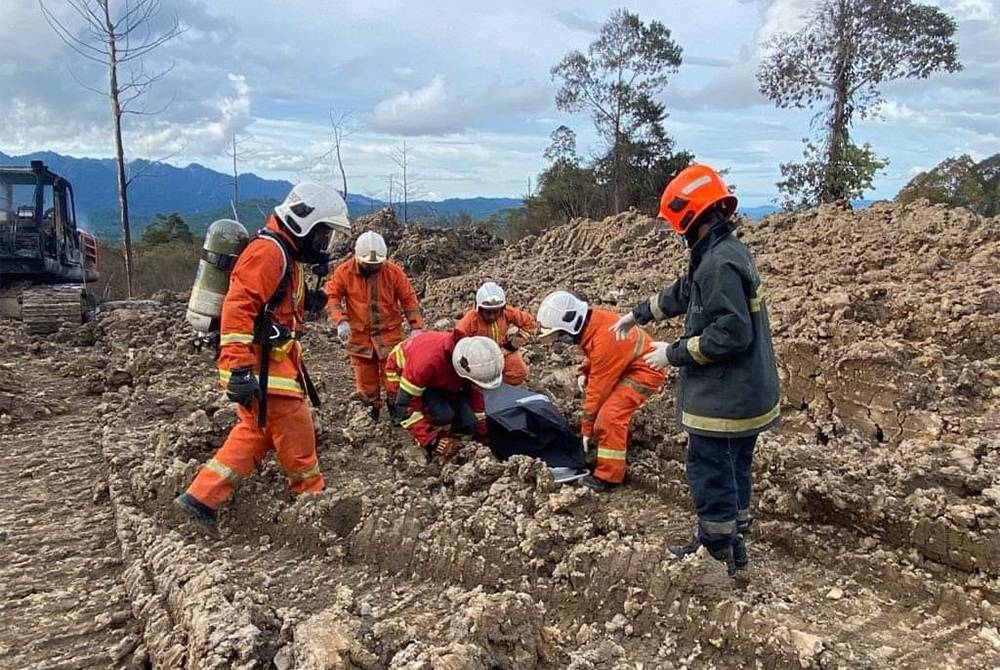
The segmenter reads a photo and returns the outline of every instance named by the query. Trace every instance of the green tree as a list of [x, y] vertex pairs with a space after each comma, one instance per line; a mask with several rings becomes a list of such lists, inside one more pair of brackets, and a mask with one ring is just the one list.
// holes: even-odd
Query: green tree
[[647, 24], [624, 8], [613, 12], [585, 54], [579, 51], [571, 51], [551, 71], [553, 79], [561, 83], [556, 98], [557, 109], [570, 112], [589, 111], [599, 136], [606, 142], [607, 151], [601, 172], [606, 177], [611, 194], [611, 210], [617, 213], [627, 206], [626, 172], [631, 149], [639, 145], [647, 146], [666, 136], [662, 124], [666, 115], [663, 106], [654, 99], [662, 92], [681, 63], [681, 49], [671, 38], [670, 31], [660, 22], [654, 20]]
[[177, 242], [181, 243], [190, 244], [194, 242], [194, 237], [187, 225], [177, 212], [166, 215], [159, 212], [152, 223], [143, 231], [141, 239], [142, 245], [149, 247]]
[[883, 99], [879, 88], [886, 82], [898, 79], [922, 79], [937, 71], [955, 72], [961, 69], [954, 37], [956, 21], [936, 8], [908, 0], [820, 0], [805, 26], [798, 33], [779, 33], [767, 43], [768, 52], [757, 73], [759, 90], [779, 108], [820, 108], [812, 122], [822, 129], [821, 146], [807, 140], [805, 163], [782, 165], [783, 181], [778, 184], [791, 202], [810, 204], [848, 200], [871, 186], [875, 172], [887, 163], [874, 155], [870, 147], [853, 145], [849, 136], [855, 116], [862, 119], [876, 113]]
[[896, 198], [897, 202], [906, 203], [923, 198], [935, 203], [941, 203], [956, 207], [964, 207], [983, 216], [995, 216], [1000, 214], [1000, 153], [978, 163], [967, 155], [947, 159], [931, 170], [917, 175], [900, 191]]

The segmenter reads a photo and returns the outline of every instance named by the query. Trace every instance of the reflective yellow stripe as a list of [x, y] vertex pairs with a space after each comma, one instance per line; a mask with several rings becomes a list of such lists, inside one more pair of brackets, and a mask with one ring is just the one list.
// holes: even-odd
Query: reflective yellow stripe
[[424, 418], [424, 415], [420, 412], [413, 412], [408, 418], [402, 421], [400, 425], [405, 428], [409, 428], [416, 424]]
[[482, 420], [486, 418], [486, 413], [484, 412], [475, 412], [474, 414], [476, 419], [478, 420]]
[[646, 344], [646, 336], [644, 331], [636, 327], [637, 336], [635, 346], [633, 351], [632, 360], [634, 360], [642, 354]]
[[626, 452], [621, 450], [617, 450], [602, 448], [598, 448], [597, 458], [602, 459], [622, 461], [626, 460]]
[[404, 377], [400, 376], [399, 383], [400, 387], [406, 392], [412, 396], [421, 396], [425, 389], [416, 385], [411, 382]]
[[[268, 383], [268, 391], [290, 391], [302, 394], [303, 390], [297, 379], [277, 376], [269, 376]], [[231, 372], [227, 370], [219, 370], [220, 380], [224, 386], [227, 384], [231, 376]]]
[[390, 355], [393, 356], [400, 370], [402, 370], [405, 364], [405, 356], [402, 349], [402, 345], [398, 344], [391, 352]]
[[658, 389], [651, 389], [640, 384], [629, 378], [626, 377], [619, 380], [619, 383], [624, 385], [637, 393], [644, 398], [647, 398], [656, 393]]
[[302, 472], [296, 472], [286, 471], [285, 473], [287, 478], [292, 481], [299, 481], [309, 479], [320, 474], [320, 470], [318, 462], [308, 469]]
[[682, 412], [682, 424], [686, 427], [721, 433], [738, 433], [766, 426], [780, 415], [780, 405], [776, 404], [771, 410], [759, 416], [741, 419], [706, 417], [691, 414], [686, 412]]
[[400, 379], [399, 375], [395, 372], [389, 371], [385, 371], [386, 380], [398, 383]]
[[686, 347], [688, 352], [697, 363], [703, 365], [714, 362], [711, 359], [703, 354], [700, 348], [700, 336], [696, 336], [688, 339], [686, 343]]
[[758, 286], [753, 297], [749, 299], [749, 308], [751, 313], [756, 313], [760, 311], [762, 303], [764, 299], [762, 293], [761, 286]]
[[220, 336], [220, 345], [237, 344], [251, 344], [254, 340], [253, 334], [247, 333], [228, 333]]
[[666, 318], [666, 316], [661, 309], [659, 305], [659, 294], [654, 294], [648, 299], [651, 313], [656, 320], [662, 320]]
[[225, 479], [234, 487], [238, 485], [240, 481], [239, 475], [229, 467], [213, 458], [205, 464], [205, 468]]

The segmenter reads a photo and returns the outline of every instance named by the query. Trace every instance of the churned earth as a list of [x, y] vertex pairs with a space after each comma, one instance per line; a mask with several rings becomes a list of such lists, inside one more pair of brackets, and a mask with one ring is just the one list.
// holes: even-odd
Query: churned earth
[[[687, 540], [694, 525], [683, 474], [684, 438], [673, 423], [672, 379], [635, 419], [628, 486], [607, 495], [553, 485], [541, 463], [521, 456], [498, 464], [484, 448], [467, 447], [448, 465], [426, 464], [402, 430], [370, 422], [353, 397], [349, 368], [330, 324], [314, 323], [303, 344], [325, 403], [318, 413], [320, 456], [328, 490], [293, 501], [272, 458], [244, 483], [222, 514], [222, 539], [205, 539], [176, 515], [170, 503], [224, 438], [236, 415], [217, 387], [211, 352], [195, 350], [183, 320], [184, 303], [173, 296], [105, 312], [96, 322], [43, 339], [4, 324], [4, 362], [0, 369], [3, 505], [0, 511], [0, 667], [521, 669], [526, 668], [992, 668], [1000, 665], [1000, 323], [1000, 222], [934, 206], [881, 204], [860, 213], [827, 208], [741, 227], [763, 274], [782, 373], [784, 423], [758, 443], [752, 579], [735, 584], [703, 553], [678, 561], [665, 552], [665, 543]], [[458, 267], [425, 261], [420, 285], [429, 322], [442, 329], [468, 308], [479, 282], [492, 278], [506, 287], [510, 303], [533, 310], [547, 291], [567, 287], [621, 312], [685, 270], [685, 251], [652, 221], [633, 211], [601, 222], [575, 221], [496, 252], [488, 242]], [[573, 349], [529, 346], [532, 385], [579, 419]], [[447, 239], [422, 255], [407, 246], [408, 232], [389, 245], [410, 263], [447, 257]], [[677, 334], [679, 322], [652, 330], [663, 339]]]

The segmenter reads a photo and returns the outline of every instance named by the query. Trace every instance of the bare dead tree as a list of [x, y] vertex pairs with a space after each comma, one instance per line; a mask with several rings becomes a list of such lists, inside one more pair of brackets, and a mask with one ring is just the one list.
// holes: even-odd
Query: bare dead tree
[[234, 214], [234, 219], [239, 220], [238, 208], [240, 200], [239, 195], [239, 183], [238, 185], [239, 173], [238, 166], [240, 159], [244, 159], [249, 155], [254, 155], [246, 150], [244, 144], [247, 138], [238, 136], [237, 131], [234, 129], [231, 134], [231, 142], [229, 147], [225, 151], [226, 155], [232, 159], [232, 192], [231, 207]]
[[136, 107], [137, 101], [158, 81], [168, 74], [172, 67], [153, 73], [146, 71], [144, 57], [184, 31], [176, 17], [163, 28], [157, 27], [157, 18], [161, 9], [161, 0], [133, 0], [112, 4], [112, 0], [65, 0], [65, 5], [72, 9], [80, 25], [70, 25], [59, 18], [43, 0], [38, 2], [46, 21], [63, 42], [78, 55], [107, 69], [108, 77], [107, 91], [102, 91], [79, 82], [85, 88], [108, 98], [112, 115], [116, 154], [117, 176], [128, 297], [134, 297], [133, 265], [127, 191], [132, 179], [127, 176], [123, 138], [123, 118], [125, 114], [152, 115], [162, 112], [164, 108], [154, 111]]
[[409, 170], [409, 166], [412, 155], [407, 146], [405, 139], [398, 148], [394, 149], [392, 158], [401, 171], [400, 196], [402, 200], [403, 212], [403, 223], [408, 224], [408, 208], [409, 202], [424, 195], [425, 192], [422, 185], [418, 179], [415, 179]]

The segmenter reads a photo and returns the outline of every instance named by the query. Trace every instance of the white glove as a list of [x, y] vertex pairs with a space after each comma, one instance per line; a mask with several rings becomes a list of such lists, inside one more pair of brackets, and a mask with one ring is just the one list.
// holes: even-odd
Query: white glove
[[633, 314], [630, 312], [624, 315], [609, 329], [615, 336], [617, 340], [623, 340], [627, 339], [629, 333], [636, 324], [636, 320]]
[[590, 442], [591, 438], [586, 436], [582, 438], [583, 449], [585, 454], [590, 451]]
[[577, 385], [581, 393], [585, 393], [588, 380], [587, 375], [579, 375], [577, 378]]
[[337, 329], [337, 334], [340, 341], [345, 344], [347, 343], [351, 333], [351, 328], [349, 322], [344, 320], [338, 324]]
[[653, 367], [659, 369], [665, 369], [671, 366], [667, 356], [667, 349], [670, 343], [657, 341], [652, 343], [653, 350], [644, 356], [644, 360]]

